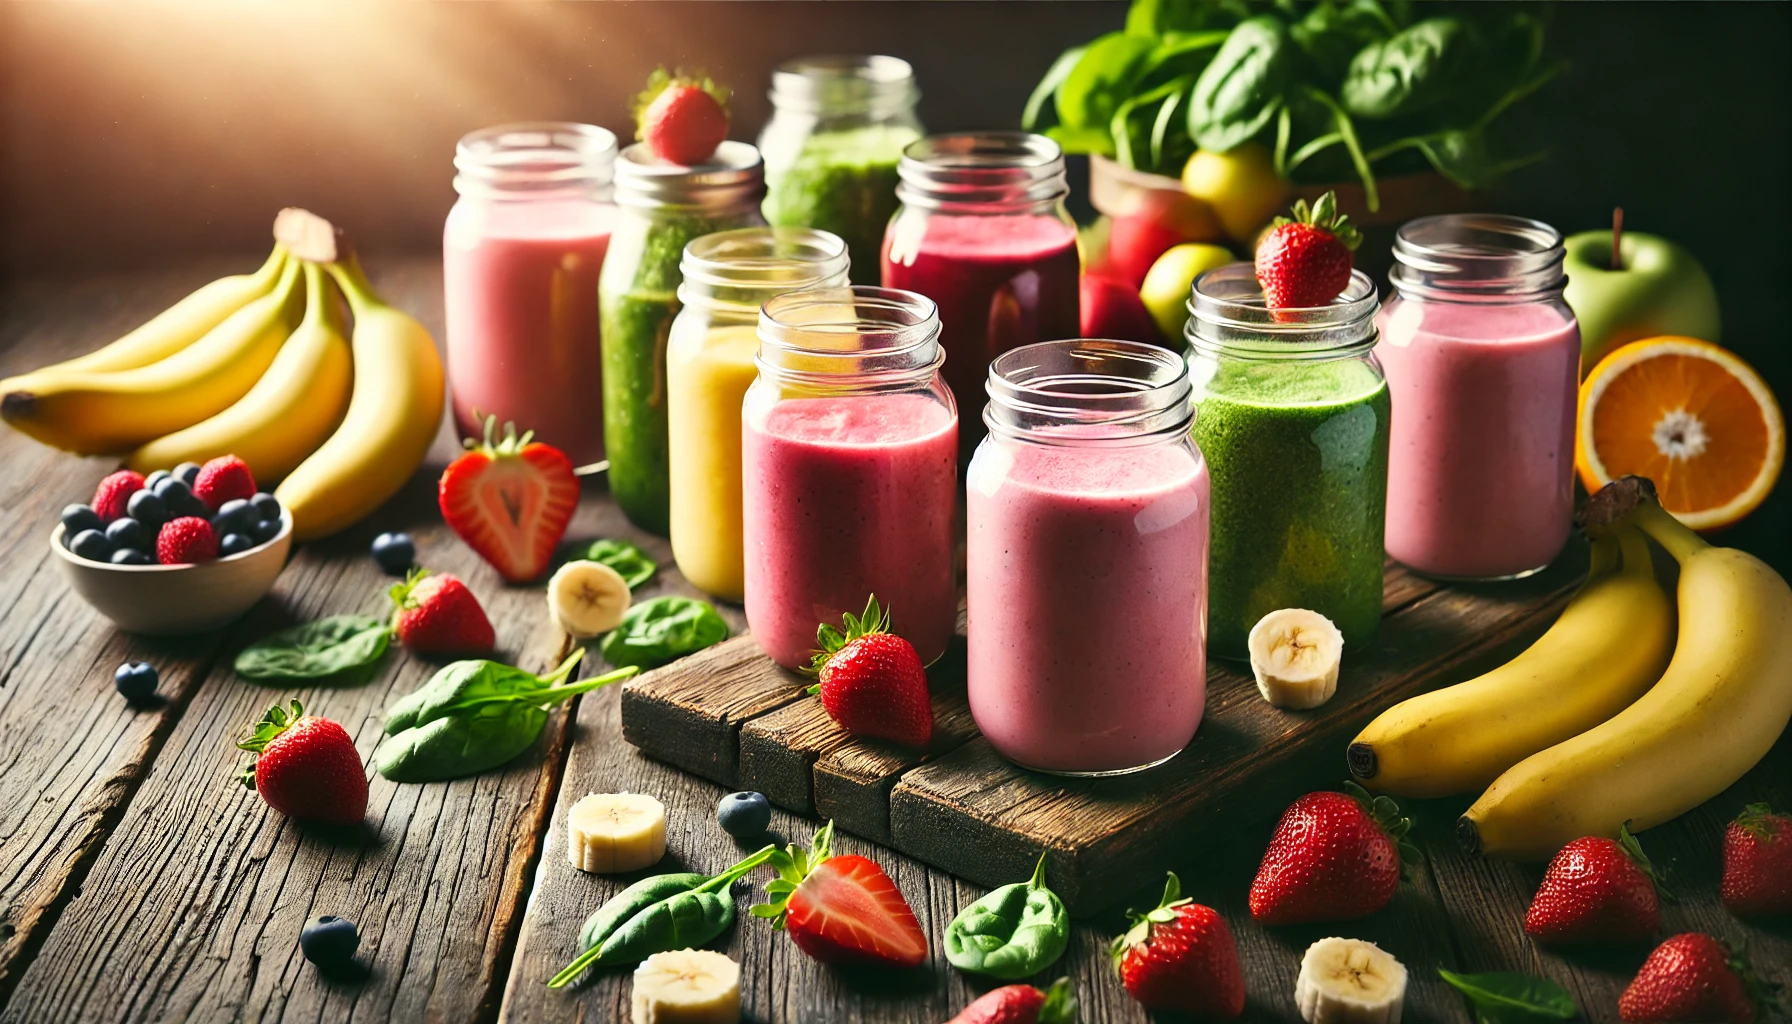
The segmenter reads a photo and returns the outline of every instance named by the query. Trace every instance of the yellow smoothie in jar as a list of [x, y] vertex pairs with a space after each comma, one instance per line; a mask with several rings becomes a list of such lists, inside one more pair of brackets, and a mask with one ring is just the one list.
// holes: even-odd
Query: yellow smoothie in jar
[[674, 332], [667, 349], [667, 373], [671, 495], [670, 500], [671, 545], [679, 570], [694, 586], [719, 598], [739, 602], [744, 594], [742, 523], [741, 412], [744, 395], [756, 376], [754, 359], [758, 346], [755, 327], [749, 324], [716, 325], [702, 331]]

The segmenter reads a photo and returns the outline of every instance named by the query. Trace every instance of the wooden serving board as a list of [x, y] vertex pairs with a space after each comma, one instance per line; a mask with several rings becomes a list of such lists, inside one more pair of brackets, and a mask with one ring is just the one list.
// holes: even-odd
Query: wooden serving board
[[1584, 550], [1576, 545], [1550, 569], [1527, 580], [1486, 586], [1442, 586], [1389, 564], [1384, 587], [1385, 616], [1372, 649], [1346, 653], [1337, 695], [1319, 710], [1281, 711], [1262, 701], [1245, 665], [1216, 661], [1209, 665], [1206, 716], [1193, 742], [1172, 761], [1150, 771], [1107, 779], [1072, 779], [1027, 771], [1007, 763], [979, 736], [966, 701], [962, 636], [929, 673], [936, 723], [933, 746], [923, 753], [846, 734], [803, 689], [809, 681], [772, 663], [745, 634], [630, 682], [621, 691], [623, 737], [651, 757], [730, 786], [763, 792], [777, 806], [834, 820], [838, 827], [988, 887], [1026, 878], [1043, 850], [1052, 887], [1077, 915], [1093, 914], [1136, 892], [1142, 880], [1181, 863], [1232, 827], [1277, 815], [1296, 795], [1346, 778], [1344, 747], [1370, 718], [1400, 700], [1485, 670], [1491, 656], [1533, 636], [1553, 620], [1584, 572]]

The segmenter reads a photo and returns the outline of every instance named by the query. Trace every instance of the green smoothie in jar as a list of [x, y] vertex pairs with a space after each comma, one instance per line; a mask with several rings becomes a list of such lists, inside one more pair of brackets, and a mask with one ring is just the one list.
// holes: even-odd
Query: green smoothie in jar
[[1381, 616], [1390, 402], [1386, 383], [1374, 357], [1376, 292], [1366, 275], [1355, 273], [1346, 292], [1326, 308], [1271, 313], [1264, 308], [1251, 266], [1240, 263], [1211, 272], [1197, 281], [1189, 325], [1190, 367], [1198, 408], [1192, 433], [1208, 464], [1211, 481], [1211, 531], [1209, 571], [1209, 650], [1220, 657], [1245, 658], [1248, 632], [1264, 614], [1283, 608], [1308, 608], [1335, 622], [1350, 648], [1370, 642]]

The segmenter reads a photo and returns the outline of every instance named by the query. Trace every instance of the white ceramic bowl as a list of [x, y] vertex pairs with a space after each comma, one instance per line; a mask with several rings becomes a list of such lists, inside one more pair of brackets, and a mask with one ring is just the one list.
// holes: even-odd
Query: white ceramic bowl
[[282, 508], [281, 530], [276, 537], [252, 549], [205, 563], [186, 565], [126, 565], [94, 562], [74, 555], [63, 543], [65, 527], [58, 522], [50, 537], [50, 548], [76, 592], [91, 606], [128, 632], [150, 635], [174, 635], [198, 633], [218, 628], [241, 616], [267, 593], [284, 566], [291, 546], [293, 522], [289, 511]]

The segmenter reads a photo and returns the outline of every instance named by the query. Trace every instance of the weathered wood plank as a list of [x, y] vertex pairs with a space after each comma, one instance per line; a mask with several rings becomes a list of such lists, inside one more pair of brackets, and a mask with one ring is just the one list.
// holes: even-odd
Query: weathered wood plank
[[739, 769], [740, 730], [745, 722], [799, 700], [807, 681], [767, 660], [751, 637], [743, 634], [659, 670], [645, 674], [623, 686], [621, 701], [622, 737], [668, 763], [727, 785], [735, 784]]

